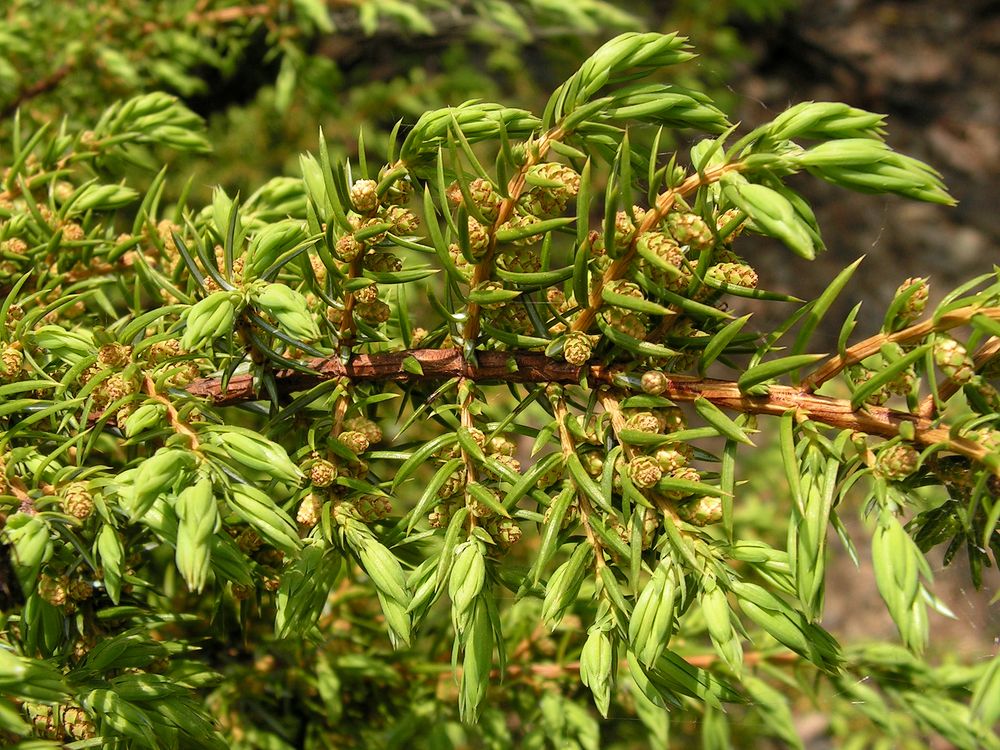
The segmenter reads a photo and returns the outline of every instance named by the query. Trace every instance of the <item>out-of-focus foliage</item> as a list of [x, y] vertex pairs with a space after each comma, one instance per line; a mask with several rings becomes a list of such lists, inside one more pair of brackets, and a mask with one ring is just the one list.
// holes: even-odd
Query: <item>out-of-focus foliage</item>
[[[749, 133], [736, 134], [723, 111], [702, 90], [666, 81], [692, 59], [682, 36], [632, 32], [607, 41], [535, 110], [476, 100], [423, 112], [395, 130], [333, 150], [325, 137], [292, 174], [264, 181], [241, 197], [220, 188], [204, 201], [160, 161], [164, 152], [203, 153], [212, 143], [197, 116], [170, 95], [145, 92], [107, 107], [85, 126], [12, 120], [0, 194], [0, 497], [8, 561], [0, 567], [0, 731], [12, 747], [198, 748], [491, 747], [802, 746], [796, 715], [819, 707], [831, 741], [844, 746], [924, 747], [933, 735], [959, 748], [998, 747], [991, 730], [1000, 715], [1000, 658], [967, 664], [929, 657], [928, 610], [940, 609], [925, 552], [966, 555], [976, 587], [998, 551], [1000, 277], [993, 267], [928, 308], [926, 279], [906, 279], [874, 336], [859, 340], [849, 316], [834, 354], [811, 353], [812, 336], [859, 266], [848, 266], [815, 301], [766, 290], [766, 273], [740, 254], [746, 233], [774, 238], [805, 259], [824, 250], [811, 209], [786, 180], [803, 172], [845, 188], [947, 204], [951, 200], [933, 169], [886, 146], [881, 116], [837, 103], [800, 103]], [[822, 627], [830, 536], [853, 548], [841, 513], [851, 492], [864, 498], [878, 587], [900, 642], [841, 644]], [[777, 512], [764, 524], [743, 483], [763, 440], [756, 421], [769, 420], [778, 436], [768, 460], [781, 478]], [[785, 324], [756, 331], [746, 302], [788, 308]]]

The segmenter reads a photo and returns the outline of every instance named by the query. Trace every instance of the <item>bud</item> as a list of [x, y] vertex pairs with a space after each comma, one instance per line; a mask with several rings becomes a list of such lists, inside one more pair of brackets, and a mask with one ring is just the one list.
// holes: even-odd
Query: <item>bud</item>
[[330, 486], [337, 477], [338, 473], [336, 465], [324, 459], [316, 459], [310, 468], [309, 475], [311, 483], [315, 486], [322, 488]]
[[910, 277], [906, 279], [896, 290], [895, 297], [899, 297], [914, 287], [917, 287], [908, 298], [898, 314], [898, 321], [905, 326], [917, 319], [925, 310], [928, 300], [928, 286], [927, 279]]
[[159, 341], [151, 345], [148, 350], [147, 359], [150, 365], [156, 365], [175, 357], [181, 356], [182, 352], [179, 339], [168, 339], [163, 341]]
[[103, 382], [95, 391], [95, 398], [106, 403], [114, 402], [126, 397], [136, 392], [136, 385], [131, 379], [126, 377], [120, 373], [114, 373]]
[[499, 435], [492, 438], [488, 444], [488, 451], [492, 454], [496, 454], [513, 457], [515, 455], [517, 447], [515, 443], [503, 435]]
[[712, 496], [701, 496], [685, 503], [677, 509], [678, 515], [681, 519], [693, 525], [701, 527], [717, 523], [722, 520], [722, 503], [720, 498]]
[[441, 528], [446, 526], [451, 515], [451, 509], [449, 505], [445, 504], [437, 504], [428, 515], [428, 519], [429, 525], [433, 528]]
[[365, 249], [365, 245], [361, 244], [353, 235], [349, 234], [343, 236], [338, 239], [335, 245], [335, 252], [341, 259], [347, 262], [353, 261], [364, 253]]
[[401, 207], [393, 206], [385, 212], [384, 220], [393, 225], [393, 233], [400, 235], [408, 235], [414, 233], [419, 227], [419, 219], [413, 211]]
[[658, 395], [664, 392], [669, 386], [670, 380], [662, 371], [656, 370], [650, 370], [643, 374], [641, 380], [641, 388], [645, 393], [653, 395]]
[[[693, 482], [701, 482], [701, 476], [696, 468], [689, 466], [683, 466], [669, 473], [669, 478]], [[688, 496], [690, 492], [679, 490], [670, 490], [663, 493], [667, 499], [675, 501], [680, 500]]]
[[132, 347], [123, 345], [116, 343], [109, 343], [101, 346], [98, 351], [98, 363], [105, 367], [121, 368], [129, 364], [131, 357]]
[[93, 591], [93, 586], [88, 582], [81, 580], [70, 581], [67, 587], [68, 596], [75, 601], [83, 601], [91, 598]]
[[86, 712], [81, 708], [77, 706], [68, 706], [63, 710], [62, 717], [63, 731], [75, 740], [87, 740], [96, 737], [96, 728]]
[[377, 185], [377, 181], [364, 179], [355, 181], [351, 188], [350, 193], [351, 202], [357, 211], [361, 213], [371, 213], [378, 207], [379, 199], [376, 191]]
[[[616, 251], [621, 251], [627, 248], [635, 237], [636, 227], [626, 211], [618, 211], [616, 215], [614, 229], [614, 247]], [[638, 212], [636, 212], [636, 220], [641, 221]]]
[[23, 371], [23, 354], [20, 349], [13, 345], [7, 346], [0, 353], [0, 381], [8, 382], [12, 382], [18, 379], [21, 375]]
[[879, 452], [873, 470], [876, 475], [895, 481], [900, 481], [911, 475], [916, 470], [919, 459], [919, 454], [911, 445], [904, 443], [898, 443], [887, 447]]
[[957, 341], [949, 337], [940, 335], [934, 340], [933, 355], [935, 363], [945, 375], [960, 384], [968, 383], [975, 373], [973, 363], [967, 354], [965, 347]]
[[363, 287], [354, 292], [355, 298], [359, 304], [371, 304], [379, 299], [379, 294], [377, 284], [374, 283]]
[[624, 427], [628, 430], [632, 430], [654, 434], [660, 432], [662, 428], [661, 420], [656, 417], [652, 412], [644, 411], [632, 415], [626, 421]]
[[655, 460], [663, 472], [671, 474], [687, 464], [692, 452], [689, 445], [683, 443], [679, 443], [657, 449], [654, 455]]
[[541, 270], [541, 255], [533, 248], [523, 246], [516, 244], [504, 245], [497, 257], [497, 265], [507, 271], [519, 273], [533, 273]]
[[687, 423], [682, 410], [678, 407], [669, 407], [657, 410], [656, 414], [661, 421], [663, 431], [668, 432], [674, 432], [686, 429]]
[[397, 256], [390, 252], [380, 251], [374, 251], [365, 255], [362, 261], [363, 267], [367, 270], [382, 273], [393, 273], [402, 270], [402, 262]]
[[[501, 454], [496, 454], [490, 457], [498, 464], [505, 467], [511, 471], [519, 474], [521, 471], [521, 465], [519, 460], [512, 456]], [[500, 479], [499, 472], [492, 472], [487, 466], [486, 472], [495, 478]]]
[[22, 255], [26, 254], [28, 248], [27, 244], [22, 238], [14, 237], [0, 243], [0, 251], [15, 255]]
[[319, 521], [321, 517], [323, 503], [320, 497], [314, 493], [310, 493], [304, 497], [298, 508], [296, 515], [296, 519], [297, 523], [310, 528], [316, 525]]
[[504, 547], [509, 547], [517, 543], [520, 539], [522, 534], [521, 529], [514, 520], [504, 519], [499, 522], [497, 529], [497, 538]]
[[54, 578], [47, 574], [42, 574], [39, 579], [37, 589], [40, 597], [51, 605], [58, 607], [66, 603], [68, 594], [68, 578], [65, 576]]
[[646, 323], [646, 316], [641, 314], [626, 311], [620, 308], [609, 308], [606, 313], [607, 322], [614, 328], [623, 334], [630, 337], [642, 341], [645, 337], [647, 332]]
[[[408, 174], [404, 174], [396, 179], [390, 184], [383, 197], [385, 202], [397, 206], [401, 206], [408, 202], [412, 193], [413, 187]], [[385, 165], [380, 171], [378, 176], [380, 181], [396, 166], [402, 166], [398, 162], [397, 165]]]
[[566, 338], [563, 348], [563, 356], [566, 362], [576, 366], [580, 366], [584, 364], [589, 360], [592, 353], [592, 344], [590, 336], [581, 332], [572, 332]]
[[749, 288], [756, 288], [758, 283], [758, 275], [752, 267], [743, 263], [719, 263], [710, 267], [706, 273], [706, 278], [720, 284], [725, 284]]
[[370, 443], [368, 439], [363, 433], [350, 430], [342, 433], [339, 437], [340, 441], [354, 454], [361, 454], [368, 450]]
[[642, 289], [635, 283], [619, 279], [611, 282], [606, 286], [609, 291], [619, 295], [641, 300], [645, 299]]
[[379, 426], [371, 420], [363, 416], [359, 416], [348, 420], [345, 423], [346, 429], [362, 433], [368, 440], [370, 444], [380, 443], [383, 438], [383, 434]]
[[705, 221], [696, 214], [684, 212], [672, 212], [667, 215], [667, 227], [674, 239], [681, 245], [687, 245], [694, 253], [699, 253], [712, 247], [714, 240], [711, 229]]
[[561, 311], [566, 303], [566, 297], [563, 291], [560, 289], [552, 287], [546, 291], [546, 300], [551, 306]]
[[387, 321], [391, 315], [391, 308], [385, 303], [379, 300], [373, 302], [356, 304], [354, 311], [359, 318], [370, 325], [378, 325]]
[[93, 499], [84, 482], [74, 482], [65, 487], [62, 498], [62, 509], [64, 513], [83, 521], [90, 516], [94, 509]]
[[477, 258], [481, 257], [489, 245], [490, 237], [489, 228], [479, 223], [476, 219], [469, 217], [467, 222], [469, 241], [469, 249], [473, 257]]
[[631, 480], [637, 487], [644, 488], [649, 488], [654, 486], [662, 477], [662, 470], [658, 463], [654, 458], [644, 455], [633, 457], [628, 465], [628, 473]]

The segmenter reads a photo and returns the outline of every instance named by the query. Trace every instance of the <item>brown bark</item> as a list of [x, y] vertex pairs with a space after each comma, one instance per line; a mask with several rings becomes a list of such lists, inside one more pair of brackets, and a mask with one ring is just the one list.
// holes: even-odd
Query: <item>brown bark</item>
[[[479, 352], [475, 363], [465, 360], [459, 349], [420, 349], [407, 351], [355, 355], [345, 362], [336, 357], [310, 360], [305, 364], [317, 374], [281, 370], [275, 375], [282, 394], [305, 390], [327, 380], [343, 377], [359, 382], [371, 381], [404, 382], [439, 380], [457, 377], [479, 382], [551, 383], [574, 384], [586, 379], [593, 383], [612, 384], [622, 372], [620, 368], [599, 364], [576, 366], [549, 358], [539, 352]], [[719, 407], [739, 412], [777, 416], [794, 409], [805, 418], [840, 429], [849, 429], [886, 438], [896, 437], [905, 421], [913, 425], [915, 442], [922, 446], [943, 443], [952, 451], [981, 462], [987, 450], [971, 440], [951, 436], [947, 427], [937, 427], [929, 418], [883, 407], [869, 406], [853, 409], [849, 400], [817, 395], [799, 387], [775, 385], [769, 387], [767, 395], [753, 396], [742, 393], [735, 382], [679, 375], [671, 377], [664, 396], [676, 402], [690, 402], [702, 397]], [[251, 375], [232, 377], [225, 392], [218, 378], [205, 378], [194, 381], [186, 388], [190, 394], [208, 399], [217, 405], [229, 405], [258, 398]]]

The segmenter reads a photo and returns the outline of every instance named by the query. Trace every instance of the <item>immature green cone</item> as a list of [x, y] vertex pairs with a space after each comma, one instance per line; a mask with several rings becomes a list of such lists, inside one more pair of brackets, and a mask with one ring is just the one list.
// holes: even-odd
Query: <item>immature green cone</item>
[[122, 423], [119, 419], [119, 426], [123, 428], [125, 435], [130, 438], [150, 429], [162, 424], [162, 420], [166, 412], [166, 407], [158, 403], [148, 403], [136, 408]]
[[587, 334], [580, 332], [572, 332], [567, 337], [563, 349], [563, 356], [566, 362], [576, 366], [580, 366], [584, 364], [589, 360], [592, 353], [593, 346], [590, 338]]
[[181, 340], [181, 347], [188, 351], [197, 349], [232, 331], [237, 307], [241, 299], [239, 292], [217, 291], [204, 298], [188, 310], [186, 318], [187, 325]]
[[907, 478], [916, 470], [919, 460], [919, 454], [911, 445], [904, 443], [899, 443], [881, 450], [876, 459], [874, 470], [876, 474], [890, 480], [898, 481]]
[[722, 503], [720, 498], [713, 496], [702, 496], [684, 503], [677, 510], [679, 518], [693, 525], [701, 527], [717, 523], [722, 520]]
[[970, 381], [975, 374], [973, 361], [968, 357], [965, 347], [957, 341], [949, 337], [939, 336], [934, 340], [933, 355], [935, 363], [945, 375], [961, 385]]
[[267, 225], [254, 236], [244, 259], [243, 276], [245, 283], [256, 279], [285, 253], [306, 239], [307, 234], [301, 221], [293, 220], [284, 220]]
[[151, 457], [141, 463], [135, 475], [132, 486], [133, 490], [131, 508], [133, 520], [142, 517], [162, 494], [177, 481], [186, 474], [193, 461], [193, 454], [183, 450], [168, 448], [161, 448]]
[[244, 432], [225, 432], [218, 435], [218, 439], [234, 462], [248, 469], [291, 484], [297, 484], [303, 476], [297, 465], [293, 463], [282, 446], [259, 435], [251, 435]]
[[910, 278], [905, 280], [897, 289], [894, 296], [898, 297], [912, 288], [916, 287], [907, 299], [903, 307], [898, 314], [898, 320], [904, 326], [910, 324], [922, 315], [928, 302], [928, 284], [926, 278]]
[[601, 628], [596, 625], [591, 627], [580, 657], [580, 681], [590, 688], [599, 711], [603, 717], [607, 718], [611, 698], [612, 684], [614, 680], [615, 662], [615, 651], [611, 640]]
[[710, 248], [714, 243], [714, 237], [708, 224], [697, 214], [681, 212], [672, 212], [667, 215], [666, 223], [671, 234], [680, 245], [686, 245], [695, 253], [699, 253]]
[[295, 338], [304, 341], [311, 341], [319, 338], [320, 332], [309, 311], [305, 297], [298, 292], [281, 284], [269, 283], [253, 297], [254, 303], [273, 317], [282, 328]]

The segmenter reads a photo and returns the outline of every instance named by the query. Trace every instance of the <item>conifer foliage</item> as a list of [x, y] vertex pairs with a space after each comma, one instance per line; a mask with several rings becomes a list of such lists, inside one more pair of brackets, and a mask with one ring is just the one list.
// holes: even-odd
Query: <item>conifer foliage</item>
[[[824, 250], [819, 226], [788, 178], [803, 172], [847, 189], [950, 204], [936, 171], [885, 144], [882, 116], [837, 103], [805, 102], [742, 135], [705, 94], [664, 81], [694, 55], [678, 34], [626, 33], [605, 44], [555, 91], [540, 114], [479, 100], [432, 111], [392, 132], [387, 152], [333, 160], [325, 141], [300, 160], [302, 176], [275, 178], [245, 197], [216, 190], [210, 206], [167, 200], [168, 170], [137, 181], [133, 165], [148, 166], [155, 148], [208, 150], [200, 120], [170, 95], [145, 93], [110, 107], [86, 130], [15, 123], [0, 190], [0, 502], [7, 555], [0, 626], [0, 728], [10, 745], [120, 748], [535, 747], [752, 746], [759, 736], [800, 748], [793, 711], [811, 699], [830, 715], [829, 735], [858, 744], [920, 742], [934, 734], [959, 748], [1000, 747], [991, 729], [1000, 717], [1000, 660], [934, 666], [927, 612], [948, 609], [934, 596], [928, 551], [967, 557], [975, 586], [1000, 552], [1000, 278], [994, 268], [929, 304], [927, 279], [905, 280], [876, 332], [855, 333], [856, 310], [842, 323], [836, 352], [816, 352], [812, 337], [860, 264], [848, 266], [817, 300], [765, 290], [768, 275], [743, 249], [747, 234], [773, 238], [805, 260]], [[860, 503], [869, 522], [876, 585], [899, 632], [898, 643], [842, 644], [822, 626], [829, 539], [854, 548], [840, 509]], [[762, 522], [744, 491], [744, 470], [767, 450], [781, 508]], [[788, 318], [773, 330], [757, 330], [746, 306], [783, 306]]]

